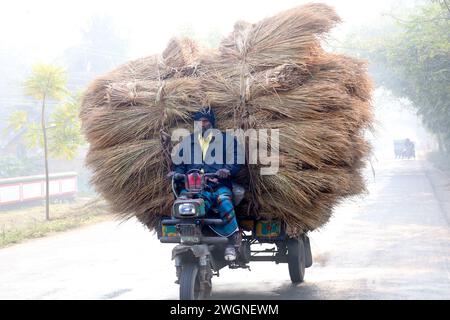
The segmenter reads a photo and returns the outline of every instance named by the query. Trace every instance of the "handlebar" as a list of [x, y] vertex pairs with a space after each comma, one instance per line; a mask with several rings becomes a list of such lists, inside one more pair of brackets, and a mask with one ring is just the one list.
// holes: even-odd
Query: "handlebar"
[[193, 173], [197, 173], [202, 176], [206, 178], [210, 177], [211, 178], [219, 178], [219, 176], [215, 173], [201, 173], [200, 170], [196, 169], [192, 169], [186, 174], [175, 173], [172, 177], [171, 182], [172, 191], [176, 197], [178, 197], [175, 186], [175, 181], [178, 180], [186, 179], [189, 174]]
[[[183, 174], [177, 173], [172, 176], [172, 180], [175, 180], [175, 177], [178, 176], [177, 180], [181, 180], [181, 179], [186, 177], [189, 173], [187, 174]], [[204, 176], [207, 177], [219, 178], [219, 176], [215, 173], [199, 173], [199, 174]]]

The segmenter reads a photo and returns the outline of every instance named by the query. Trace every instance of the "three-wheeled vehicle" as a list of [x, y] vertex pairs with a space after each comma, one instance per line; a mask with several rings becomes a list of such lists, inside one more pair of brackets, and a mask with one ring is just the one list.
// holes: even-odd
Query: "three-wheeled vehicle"
[[[304, 281], [305, 269], [312, 265], [312, 257], [309, 239], [306, 234], [299, 234], [295, 237], [289, 237], [286, 232], [286, 225], [280, 220], [264, 220], [246, 217], [237, 217], [241, 235], [241, 244], [237, 251], [236, 261], [225, 261], [224, 252], [229, 240], [224, 237], [219, 236], [211, 230], [210, 225], [219, 225], [223, 223], [214, 207], [209, 212], [205, 212], [204, 200], [198, 196], [208, 187], [207, 179], [217, 177], [213, 174], [205, 174], [197, 170], [192, 170], [182, 176], [184, 188], [187, 192], [187, 196], [179, 196], [177, 184], [174, 178], [172, 178], [172, 189], [176, 198], [173, 204], [171, 218], [162, 219], [158, 231], [158, 237], [161, 243], [180, 243], [172, 250], [172, 258], [175, 262], [177, 282], [180, 286], [180, 300], [189, 300], [206, 299], [211, 295], [213, 275], [219, 276], [219, 270], [227, 266], [232, 269], [243, 268], [249, 268], [249, 263], [255, 261], [271, 261], [277, 263], [287, 263], [291, 281], [296, 284]], [[243, 200], [245, 191], [242, 186], [233, 183], [233, 201], [235, 208]], [[255, 250], [251, 247], [256, 244], [269, 244], [269, 248], [262, 250]]]
[[398, 159], [408, 159], [408, 160], [412, 158], [414, 159], [416, 158], [415, 151], [415, 146], [414, 142], [407, 138], [408, 139], [400, 140], [394, 140], [394, 148], [395, 158]]

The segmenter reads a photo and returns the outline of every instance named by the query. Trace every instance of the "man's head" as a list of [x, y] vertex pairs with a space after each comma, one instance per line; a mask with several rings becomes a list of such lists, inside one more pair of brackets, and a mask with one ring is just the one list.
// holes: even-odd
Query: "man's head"
[[201, 123], [203, 133], [204, 132], [209, 129], [213, 128], [215, 125], [215, 117], [214, 113], [212, 109], [208, 107], [203, 107], [197, 112], [193, 115], [194, 122], [195, 121], [200, 121]]

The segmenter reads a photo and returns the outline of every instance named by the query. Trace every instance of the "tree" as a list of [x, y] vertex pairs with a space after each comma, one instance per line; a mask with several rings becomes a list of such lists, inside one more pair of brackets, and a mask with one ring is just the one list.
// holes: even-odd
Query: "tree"
[[81, 43], [67, 49], [64, 53], [64, 60], [68, 68], [69, 77], [70, 81], [69, 86], [72, 88], [83, 88], [96, 76], [104, 73], [127, 60], [129, 41], [127, 38], [123, 37], [116, 32], [114, 21], [111, 17], [101, 14], [95, 14], [90, 19], [88, 24], [81, 31]]
[[406, 97], [411, 101], [428, 129], [437, 135], [442, 151], [450, 151], [450, 43], [450, 12], [447, 7], [448, 2], [440, 0], [416, 8], [413, 12], [394, 17], [392, 23], [387, 23], [376, 29], [372, 28], [363, 34], [355, 34], [350, 36], [351, 40], [347, 45], [372, 62], [372, 70], [377, 82], [392, 90], [397, 96]]
[[51, 142], [49, 153], [56, 158], [64, 158], [70, 160], [74, 159], [77, 154], [78, 147], [85, 143], [81, 133], [81, 123], [79, 117], [79, 111], [81, 103], [81, 95], [77, 93], [77, 95], [69, 97], [63, 103], [56, 107], [56, 110], [52, 113], [50, 118], [51, 124], [51, 129], [49, 133], [49, 137]]
[[432, 0], [433, 3], [437, 3], [441, 5], [441, 7], [442, 7], [448, 11], [449, 13], [450, 11], [450, 1], [448, 0]]
[[[67, 97], [63, 100], [47, 118], [49, 119], [46, 129], [48, 144], [48, 153], [49, 157], [55, 158], [73, 160], [77, 154], [78, 148], [85, 143], [81, 131], [81, 123], [78, 116], [81, 103], [81, 93], [76, 95]], [[30, 120], [28, 112], [22, 111], [16, 111], [10, 116], [7, 129], [18, 133], [22, 132], [24, 137], [25, 143], [28, 148], [40, 148], [44, 149], [45, 145], [41, 127], [38, 122]], [[5, 157], [4, 161], [11, 169], [5, 170], [2, 176], [14, 176], [15, 173], [20, 172], [20, 174], [37, 174], [41, 168], [33, 166], [27, 166], [29, 159], [21, 159], [11, 160], [12, 158]], [[18, 165], [10, 165], [14, 160]], [[12, 170], [17, 167], [21, 169]]]
[[11, 155], [4, 156], [0, 156], [0, 178], [8, 178], [22, 176], [30, 175], [39, 174], [43, 168], [43, 165], [36, 165], [37, 159], [34, 157], [19, 157]]
[[[50, 220], [49, 211], [49, 180], [48, 157], [48, 144], [47, 137], [46, 116], [46, 108], [49, 100], [53, 100], [60, 101], [66, 96], [67, 92], [66, 86], [67, 78], [65, 71], [58, 67], [45, 64], [38, 64], [33, 67], [31, 74], [24, 84], [25, 94], [39, 102], [41, 106], [41, 117], [40, 126], [42, 134], [42, 139], [40, 139], [37, 133], [38, 125], [32, 122], [28, 124], [28, 137], [30, 140], [30, 144], [43, 145], [44, 153], [45, 173], [46, 183], [46, 219]], [[18, 115], [22, 118], [22, 126], [24, 114], [15, 114]]]

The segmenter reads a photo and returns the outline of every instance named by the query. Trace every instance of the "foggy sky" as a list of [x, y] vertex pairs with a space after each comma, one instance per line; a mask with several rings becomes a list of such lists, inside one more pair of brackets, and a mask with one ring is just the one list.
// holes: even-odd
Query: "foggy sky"
[[[38, 61], [50, 63], [68, 47], [78, 44], [81, 39], [81, 32], [94, 14], [103, 14], [111, 17], [115, 24], [117, 33], [130, 39], [130, 57], [137, 57], [160, 52], [165, 46], [168, 40], [179, 31], [180, 27], [189, 24], [199, 36], [206, 35], [211, 28], [216, 28], [227, 34], [238, 19], [254, 22], [283, 10], [312, 1], [292, 0], [230, 0], [226, 1], [198, 0], [186, 1], [182, 0], [146, 1], [131, 0], [121, 1], [92, 0], [88, 1], [22, 0], [14, 1], [3, 1], [0, 13], [0, 51], [11, 50], [26, 51], [27, 55]], [[417, 0], [380, 0], [376, 1], [350, 0], [327, 0], [321, 1], [334, 6], [345, 22], [334, 32], [340, 33], [368, 22], [377, 20], [382, 13], [391, 11], [401, 5], [411, 5], [418, 2]]]
[[[137, 0], [118, 1], [94, 0], [69, 1], [43, 0], [3, 0], [0, 9], [0, 59], [0, 71], [4, 77], [0, 81], [0, 108], [4, 111], [0, 115], [0, 130], [4, 127], [11, 111], [29, 105], [30, 101], [24, 98], [22, 85], [33, 64], [39, 63], [62, 64], [61, 58], [66, 50], [82, 43], [82, 30], [86, 28], [94, 15], [104, 15], [110, 17], [114, 23], [116, 34], [129, 40], [128, 55], [122, 61], [162, 52], [170, 38], [176, 35], [183, 26], [190, 25], [197, 36], [205, 36], [212, 30], [219, 30], [225, 35], [231, 31], [235, 22], [239, 20], [255, 22], [284, 10], [313, 1], [303, 0], [229, 0], [225, 1], [211, 0], [165, 0], [161, 1]], [[357, 32], [360, 27], [379, 23], [384, 14], [398, 12], [399, 7], [412, 6], [426, 0], [325, 0], [315, 2], [324, 2], [334, 7], [343, 20], [342, 24], [332, 32], [331, 38], [344, 37], [347, 31]], [[418, 128], [418, 123], [415, 114], [405, 118], [405, 111], [400, 109], [397, 101], [382, 101], [378, 98], [384, 94], [375, 95], [375, 105], [382, 107], [375, 110], [382, 118], [376, 119], [382, 124], [378, 128], [385, 136], [384, 141], [379, 135], [377, 138], [381, 147], [390, 146], [390, 139], [405, 132], [406, 128]], [[117, 54], [112, 52], [100, 52], [102, 58], [108, 59]], [[395, 121], [391, 121], [391, 114], [403, 115]], [[78, 76], [86, 79], [92, 76], [87, 74]], [[414, 136], [415, 129], [409, 135]], [[0, 135], [0, 142], [5, 138]]]

